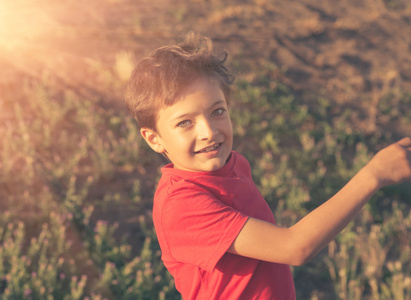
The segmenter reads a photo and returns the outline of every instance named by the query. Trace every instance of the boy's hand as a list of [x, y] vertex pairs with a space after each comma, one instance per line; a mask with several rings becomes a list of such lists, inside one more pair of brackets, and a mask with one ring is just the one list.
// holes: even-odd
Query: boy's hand
[[399, 183], [403, 181], [411, 179], [411, 138], [404, 138], [399, 141], [379, 151], [365, 167], [374, 177], [377, 181], [377, 183], [380, 188], [388, 185]]

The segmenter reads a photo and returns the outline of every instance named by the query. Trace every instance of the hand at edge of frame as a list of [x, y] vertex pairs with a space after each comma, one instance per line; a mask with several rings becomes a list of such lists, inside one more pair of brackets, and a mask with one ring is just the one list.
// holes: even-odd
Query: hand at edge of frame
[[406, 137], [386, 147], [379, 151], [370, 161], [365, 167], [376, 179], [380, 188], [390, 185], [399, 183], [407, 180], [411, 180], [411, 138]]

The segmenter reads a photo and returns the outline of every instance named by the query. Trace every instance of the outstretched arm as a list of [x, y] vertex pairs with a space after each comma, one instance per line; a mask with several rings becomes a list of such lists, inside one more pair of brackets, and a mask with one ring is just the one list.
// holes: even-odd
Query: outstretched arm
[[411, 179], [411, 139], [405, 138], [379, 151], [370, 162], [363, 168], [336, 194], [330, 199], [310, 213], [290, 228], [282, 228], [267, 222], [252, 218], [248, 220], [228, 251], [240, 255], [262, 260], [293, 265], [302, 265], [312, 258], [343, 230], [377, 190], [388, 185]]

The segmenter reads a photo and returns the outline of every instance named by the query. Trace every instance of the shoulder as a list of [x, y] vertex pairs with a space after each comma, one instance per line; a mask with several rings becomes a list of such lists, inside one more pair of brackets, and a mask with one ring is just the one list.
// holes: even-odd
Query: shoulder
[[176, 178], [171, 178], [168, 185], [163, 188], [159, 187], [155, 195], [153, 209], [153, 216], [155, 227], [161, 227], [164, 232], [176, 231], [177, 227], [183, 231], [194, 224], [210, 224], [222, 219], [231, 220], [238, 218], [240, 213], [222, 200], [218, 188], [209, 183], [192, 181], [190, 179]]
[[180, 211], [193, 209], [194, 210], [204, 209], [204, 202], [211, 202], [215, 197], [208, 187], [198, 182], [198, 179], [194, 178], [185, 178], [171, 173], [165, 174], [164, 172], [158, 184], [154, 197], [154, 206], [153, 208], [154, 212], [167, 212], [168, 215], [172, 210], [174, 215]]
[[177, 174], [167, 173], [168, 174], [163, 173], [163, 174], [159, 181], [156, 191], [156, 195], [162, 194], [164, 196], [168, 196], [172, 195], [176, 193], [192, 193], [193, 191], [202, 192], [208, 191], [200, 184], [201, 180], [195, 176], [191, 178], [183, 177]]

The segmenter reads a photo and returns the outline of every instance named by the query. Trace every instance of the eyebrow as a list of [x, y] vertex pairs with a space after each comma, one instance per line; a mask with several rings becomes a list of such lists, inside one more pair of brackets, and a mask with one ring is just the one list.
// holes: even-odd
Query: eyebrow
[[[173, 122], [177, 120], [183, 119], [191, 115], [191, 113], [186, 113], [181, 115], [180, 115], [170, 120], [170, 122]], [[218, 105], [225, 103], [225, 100], [220, 99], [218, 100], [212, 104], [209, 108], [212, 108]]]

